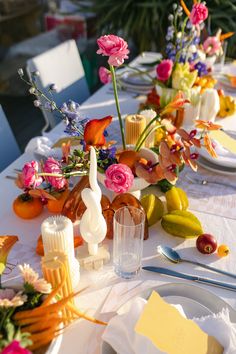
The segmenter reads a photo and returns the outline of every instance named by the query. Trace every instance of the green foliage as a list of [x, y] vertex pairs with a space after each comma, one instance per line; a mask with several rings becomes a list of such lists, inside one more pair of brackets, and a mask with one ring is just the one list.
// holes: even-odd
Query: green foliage
[[[98, 35], [112, 33], [117, 34], [121, 34], [127, 39], [132, 39], [140, 52], [147, 50], [156, 50], [160, 52], [164, 52], [166, 30], [168, 23], [168, 14], [172, 12], [172, 5], [180, 2], [171, 0], [128, 0], [124, 1], [110, 0], [103, 1], [99, 0], [92, 0], [87, 10], [94, 12], [97, 16], [97, 25]], [[209, 9], [209, 18], [207, 28], [211, 27], [212, 35], [220, 27], [224, 33], [235, 30], [236, 4], [236, 0], [205, 0]], [[229, 40], [229, 46], [227, 56], [236, 57], [236, 35]], [[187, 7], [191, 9], [193, 0], [186, 0]], [[81, 9], [80, 0], [73, 0]]]
[[[0, 330], [0, 350], [11, 343], [14, 339], [20, 342], [21, 347], [25, 348], [26, 347], [32, 344], [32, 342], [29, 338], [30, 334], [26, 332], [24, 333], [21, 332], [19, 327], [16, 326], [9, 317], [7, 317], [4, 322], [4, 324]], [[1, 315], [5, 315], [2, 313], [0, 313]]]

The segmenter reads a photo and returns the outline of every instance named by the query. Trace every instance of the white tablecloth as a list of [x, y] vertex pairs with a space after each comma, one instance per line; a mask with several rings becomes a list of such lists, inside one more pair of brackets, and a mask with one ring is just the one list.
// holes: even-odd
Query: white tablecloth
[[[195, 193], [189, 194], [190, 209], [194, 204], [194, 213], [201, 221], [205, 232], [214, 234], [219, 244], [224, 243], [230, 247], [231, 253], [228, 257], [220, 259], [215, 255], [206, 256], [199, 253], [195, 246], [195, 239], [187, 240], [171, 236], [164, 232], [159, 223], [149, 229], [150, 237], [144, 244], [144, 259], [143, 264], [162, 266], [177, 270], [202, 276], [209, 276], [215, 279], [235, 284], [234, 280], [225, 276], [207, 272], [200, 268], [185, 263], [174, 265], [160, 257], [144, 260], [155, 255], [155, 251], [158, 244], [163, 244], [175, 247], [181, 255], [231, 272], [236, 273], [236, 250], [235, 245], [236, 215], [230, 218], [221, 216], [221, 211], [215, 216], [210, 207], [203, 212], [197, 207], [197, 190], [202, 193], [204, 186], [195, 184]], [[20, 192], [12, 180], [5, 177], [14, 174], [14, 168], [22, 168], [24, 162], [34, 159], [34, 155], [25, 153], [0, 174], [1, 187], [0, 192], [0, 234], [19, 235], [19, 242], [12, 250], [9, 260], [16, 263], [27, 262], [40, 271], [40, 257], [35, 254], [36, 241], [40, 233], [40, 226], [43, 220], [49, 216], [45, 207], [44, 213], [32, 220], [26, 221], [17, 217], [12, 210], [12, 202]], [[108, 295], [112, 291], [117, 295], [113, 297], [113, 305], [109, 307], [115, 309], [122, 300], [139, 293], [144, 289], [151, 286], [178, 281], [179, 280], [143, 271], [137, 279], [125, 282], [114, 275], [112, 263], [108, 263], [101, 271], [81, 271], [81, 281], [79, 287], [83, 288], [86, 284], [90, 287], [78, 298], [78, 304], [80, 308], [98, 316]], [[101, 328], [85, 321], [81, 321], [67, 328], [62, 341], [59, 353], [82, 354], [92, 354], [99, 353]], [[99, 90], [84, 103], [81, 108], [83, 115], [92, 118], [99, 118], [109, 115], [114, 115], [113, 123], [109, 129], [111, 133], [110, 138], [117, 140], [119, 131], [114, 100], [109, 88], [109, 84]], [[230, 185], [235, 185], [235, 189], [225, 188], [216, 185], [208, 186], [206, 192], [206, 198], [216, 198], [219, 193], [229, 195], [234, 199], [236, 198], [236, 175], [229, 177]], [[138, 110], [139, 101], [130, 93], [121, 92], [120, 97], [121, 111], [123, 115], [134, 113]], [[217, 288], [204, 286], [205, 288], [219, 296], [236, 309], [236, 293]], [[218, 121], [227, 129], [236, 130], [236, 116]], [[59, 124], [49, 135], [55, 139], [63, 133], [63, 125]], [[15, 282], [19, 279], [15, 277], [17, 273], [15, 269], [10, 276], [10, 283]], [[220, 181], [223, 177], [208, 172], [208, 178], [216, 178]], [[161, 195], [157, 188], [153, 186], [147, 191]], [[106, 241], [111, 249], [113, 241]], [[203, 176], [206, 171], [202, 168], [201, 172]], [[224, 206], [229, 209], [229, 204]], [[211, 200], [215, 204], [215, 199]]]

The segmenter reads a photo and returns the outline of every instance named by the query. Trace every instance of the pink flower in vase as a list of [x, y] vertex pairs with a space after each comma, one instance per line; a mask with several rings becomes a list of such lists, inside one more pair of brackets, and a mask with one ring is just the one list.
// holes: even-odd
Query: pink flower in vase
[[163, 81], [164, 81], [168, 80], [171, 75], [173, 66], [173, 64], [172, 60], [166, 59], [165, 59], [157, 66], [156, 71], [158, 80]]
[[33, 160], [34, 161], [29, 162], [25, 164], [22, 170], [21, 179], [22, 182], [24, 187], [27, 188], [35, 188], [39, 186], [43, 181], [43, 178], [40, 176], [38, 176], [38, 168], [39, 170], [38, 162]]
[[216, 36], [211, 36], [213, 37], [209, 37], [204, 41], [203, 46], [203, 48], [206, 54], [211, 56], [212, 55], [216, 54], [220, 50], [221, 46], [221, 42], [220, 41]]
[[133, 184], [134, 176], [131, 170], [127, 165], [123, 164], [119, 163], [121, 164], [116, 164], [110, 165], [107, 169], [105, 173], [106, 177], [105, 181], [105, 185], [108, 189], [113, 191], [118, 194], [127, 192]]
[[[58, 174], [61, 175], [62, 173], [61, 167], [59, 162], [53, 158], [51, 157], [49, 157], [46, 161], [43, 169], [45, 173], [48, 173], [58, 175]], [[62, 176], [56, 177], [58, 176], [48, 176], [46, 177], [49, 183], [55, 188], [59, 190], [60, 189], [64, 188], [67, 184], [67, 180]]]
[[197, 4], [194, 4], [190, 14], [190, 22], [194, 25], [198, 25], [202, 23], [208, 16], [208, 10], [206, 6], [204, 4], [200, 3], [195, 3]]
[[104, 56], [109, 56], [109, 60], [108, 61], [109, 65], [115, 66], [119, 66], [123, 64], [124, 63], [124, 59], [128, 59], [127, 53], [128, 54], [129, 54], [128, 45], [126, 41], [120, 37], [119, 37], [115, 35], [105, 35], [100, 37], [97, 41], [99, 48], [97, 52], [97, 54], [101, 54]]
[[99, 69], [98, 73], [99, 75], [100, 80], [103, 84], [107, 84], [107, 83], [111, 82], [112, 79], [110, 71], [106, 68], [102, 66]]
[[31, 354], [31, 352], [30, 351], [26, 349], [21, 347], [19, 341], [15, 340], [14, 339], [11, 343], [2, 350], [1, 354]]

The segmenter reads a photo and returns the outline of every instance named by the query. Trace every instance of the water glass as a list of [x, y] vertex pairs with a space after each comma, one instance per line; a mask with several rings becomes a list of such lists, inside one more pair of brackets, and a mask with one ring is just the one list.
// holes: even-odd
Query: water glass
[[141, 268], [141, 264], [143, 248], [144, 231], [145, 221], [145, 213], [141, 210], [137, 208], [130, 206], [126, 206], [117, 210], [114, 215], [114, 226], [113, 249], [113, 261], [115, 273], [122, 278], [129, 279], [133, 277], [138, 274]]

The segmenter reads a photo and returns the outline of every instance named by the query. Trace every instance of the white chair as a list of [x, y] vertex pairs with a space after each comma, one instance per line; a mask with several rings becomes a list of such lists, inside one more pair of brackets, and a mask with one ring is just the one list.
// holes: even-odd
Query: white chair
[[[27, 71], [30, 78], [32, 72], [37, 71], [41, 74], [37, 79], [37, 85], [43, 92], [47, 92], [51, 84], [55, 84], [58, 91], [53, 94], [53, 98], [59, 107], [65, 102], [71, 99], [76, 102], [81, 103], [87, 99], [90, 95], [83, 67], [78, 49], [74, 40], [69, 40], [27, 61]], [[43, 133], [48, 127], [52, 128], [61, 121], [61, 117], [59, 117], [59, 113], [47, 111], [42, 106], [42, 110], [46, 123], [42, 131]]]
[[6, 117], [2, 108], [0, 104], [0, 172], [2, 171], [12, 162], [18, 157], [19, 157], [21, 153], [11, 129], [11, 128]]

